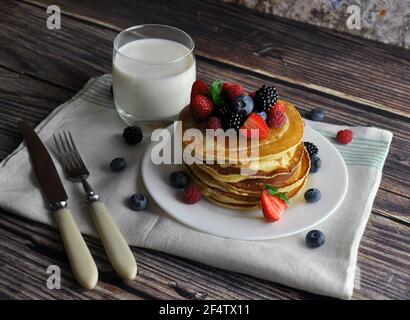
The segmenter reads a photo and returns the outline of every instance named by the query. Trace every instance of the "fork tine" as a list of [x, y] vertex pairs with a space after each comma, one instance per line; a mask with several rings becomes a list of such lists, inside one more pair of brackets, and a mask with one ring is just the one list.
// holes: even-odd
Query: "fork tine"
[[63, 131], [63, 135], [65, 140], [65, 144], [68, 151], [71, 162], [74, 164], [74, 167], [78, 167], [79, 165], [78, 159], [76, 157], [73, 151], [73, 149], [69, 141], [66, 131]]
[[71, 141], [71, 144], [73, 148], [73, 152], [76, 156], [79, 164], [83, 167], [86, 168], [85, 164], [82, 159], [77, 148], [75, 144], [72, 136], [70, 131], [68, 131], [68, 135]]
[[70, 170], [75, 168], [76, 166], [77, 165], [73, 162], [72, 158], [69, 153], [68, 147], [64, 141], [62, 136], [61, 133], [58, 133], [61, 145], [61, 149], [63, 150], [63, 153], [67, 161], [68, 165], [68, 167]]
[[53, 133], [53, 136], [54, 142], [58, 152], [58, 156], [62, 162], [64, 167], [69, 168], [68, 164], [62, 151], [60, 148], [59, 144], [55, 135]]
[[62, 149], [61, 142], [60, 144], [56, 136], [53, 133], [53, 138], [57, 149], [59, 158], [60, 158], [63, 163], [63, 166], [68, 170], [70, 170], [71, 166], [66, 155], [64, 150]]

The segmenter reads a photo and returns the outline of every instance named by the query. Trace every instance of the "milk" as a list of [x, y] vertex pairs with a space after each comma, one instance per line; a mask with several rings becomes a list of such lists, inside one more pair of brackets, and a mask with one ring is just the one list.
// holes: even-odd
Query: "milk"
[[122, 46], [115, 54], [113, 60], [113, 85], [115, 102], [120, 113], [125, 112], [134, 116], [136, 120], [162, 120], [174, 117], [189, 103], [191, 87], [196, 77], [195, 59], [192, 53], [187, 56], [189, 49], [180, 43], [163, 39], [141, 39], [132, 41]]

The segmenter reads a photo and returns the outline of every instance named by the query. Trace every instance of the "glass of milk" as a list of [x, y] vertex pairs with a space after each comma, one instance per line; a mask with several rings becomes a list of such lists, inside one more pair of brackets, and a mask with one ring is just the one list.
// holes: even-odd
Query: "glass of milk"
[[191, 87], [196, 78], [196, 66], [193, 52], [194, 42], [188, 34], [181, 30], [170, 26], [149, 24], [129, 28], [121, 32], [114, 40], [113, 61], [113, 86], [114, 98], [117, 110], [122, 119], [128, 124], [157, 122], [174, 119], [185, 106], [189, 104]]

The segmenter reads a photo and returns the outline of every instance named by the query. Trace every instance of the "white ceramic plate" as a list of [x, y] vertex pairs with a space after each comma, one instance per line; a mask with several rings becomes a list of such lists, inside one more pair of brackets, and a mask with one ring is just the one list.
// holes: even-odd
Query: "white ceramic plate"
[[[292, 199], [289, 207], [280, 220], [274, 223], [265, 222], [261, 210], [239, 211], [219, 207], [204, 199], [194, 205], [184, 204], [181, 200], [182, 191], [171, 187], [169, 183], [169, 176], [171, 172], [181, 168], [174, 165], [155, 165], [151, 159], [151, 152], [154, 142], [147, 149], [142, 164], [142, 177], [149, 193], [159, 206], [177, 220], [186, 225], [200, 231], [222, 237], [246, 240], [260, 240], [284, 237], [301, 232], [312, 227], [328, 218], [339, 206], [347, 193], [348, 179], [347, 168], [341, 156], [335, 147], [325, 138], [313, 129], [305, 127], [305, 141], [310, 141], [316, 144], [320, 150], [319, 155], [322, 161], [322, 166], [319, 172], [309, 175], [308, 180], [304, 188]], [[318, 188], [321, 192], [322, 196], [319, 202], [311, 204], [306, 203], [304, 199], [304, 192], [311, 187]]]

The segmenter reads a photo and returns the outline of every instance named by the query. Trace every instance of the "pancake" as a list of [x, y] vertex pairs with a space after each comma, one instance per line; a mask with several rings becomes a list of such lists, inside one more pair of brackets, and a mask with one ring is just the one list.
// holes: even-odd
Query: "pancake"
[[304, 183], [305, 182], [310, 169], [310, 160], [306, 151], [305, 153], [302, 162], [297, 171], [292, 178], [287, 180], [280, 186], [275, 184], [270, 181], [266, 182], [266, 180], [258, 181], [252, 178], [249, 183], [241, 186], [244, 189], [240, 189], [237, 185], [228, 183], [222, 184], [208, 176], [194, 173], [191, 167], [188, 167], [188, 173], [194, 181], [201, 189], [205, 197], [214, 199], [220, 202], [244, 205], [255, 205], [259, 204], [261, 192], [264, 190], [266, 183], [270, 185], [278, 188], [278, 192], [286, 192], [289, 198], [293, 197]]
[[[248, 139], [240, 133], [233, 132], [232, 136], [222, 130], [206, 142], [206, 124], [195, 122], [192, 117], [188, 106], [180, 113], [181, 127], [183, 138], [181, 142], [183, 149], [193, 155], [194, 163], [185, 163], [185, 169], [193, 181], [201, 190], [205, 198], [219, 206], [240, 210], [248, 210], [259, 206], [261, 194], [267, 184], [278, 188], [278, 192], [286, 192], [289, 199], [295, 196], [303, 187], [306, 182], [310, 167], [310, 158], [303, 144], [304, 128], [304, 123], [299, 113], [291, 103], [283, 100], [279, 100], [285, 107], [286, 124], [280, 128], [270, 128], [268, 138], [257, 141]], [[234, 138], [235, 143], [229, 144], [229, 136]], [[188, 129], [199, 129], [194, 134]]]
[[[215, 159], [219, 163], [223, 163], [231, 158], [232, 154], [236, 154], [240, 165], [247, 162], [255, 161], [259, 164], [278, 158], [284, 157], [287, 152], [301, 143], [303, 139], [304, 129], [304, 123], [299, 113], [291, 103], [283, 100], [278, 101], [287, 107], [285, 113], [287, 121], [284, 127], [275, 129], [271, 127], [267, 138], [259, 141], [257, 147], [253, 144], [250, 139], [245, 139], [246, 143], [244, 146], [237, 144], [234, 146], [229, 146], [228, 139], [221, 135], [219, 140], [216, 136], [214, 142], [215, 147], [212, 149], [207, 148], [204, 137], [206, 132], [206, 123], [199, 123], [194, 121], [192, 117], [188, 106], [181, 111], [179, 118], [182, 123], [182, 132], [184, 138], [182, 142], [184, 147], [190, 146], [201, 153], [194, 156], [201, 160], [208, 159]], [[202, 142], [189, 136], [187, 130], [194, 128], [199, 129], [202, 134]], [[222, 150], [223, 147], [226, 153], [222, 155], [215, 150]], [[258, 152], [251, 153], [256, 147]], [[258, 154], [253, 158], [251, 154]], [[241, 160], [240, 155], [245, 155]]]
[[217, 179], [206, 171], [202, 171], [199, 166], [192, 165], [187, 167], [189, 173], [209, 186], [215, 188], [225, 191], [240, 194], [260, 193], [263, 189], [265, 184], [272, 185], [278, 187], [284, 187], [291, 184], [297, 180], [300, 175], [308, 170], [307, 166], [310, 164], [307, 153], [304, 152], [300, 162], [291, 173], [283, 173], [277, 174], [272, 177], [264, 179], [254, 179], [250, 176], [247, 180], [245, 175], [243, 180], [237, 182], [221, 181]]
[[[211, 196], [208, 196], [207, 199], [211, 202], [218, 206], [231, 209], [243, 211], [247, 211], [260, 208], [259, 202], [257, 203], [237, 204], [239, 203], [224, 202], [216, 199]], [[307, 177], [300, 186], [300, 187], [296, 189], [291, 193], [293, 193], [292, 197], [294, 197], [304, 186], [307, 180]]]
[[286, 164], [281, 167], [274, 169], [270, 171], [265, 171], [259, 170], [255, 172], [250, 171], [251, 175], [245, 175], [241, 172], [246, 172], [243, 170], [249, 169], [248, 167], [232, 166], [224, 166], [217, 164], [199, 164], [195, 165], [200, 169], [206, 172], [214, 178], [222, 182], [236, 182], [249, 179], [255, 179], [272, 178], [277, 175], [282, 174], [291, 174], [300, 163], [302, 159], [304, 149], [303, 142], [295, 147], [295, 151], [292, 158], [288, 159]]

